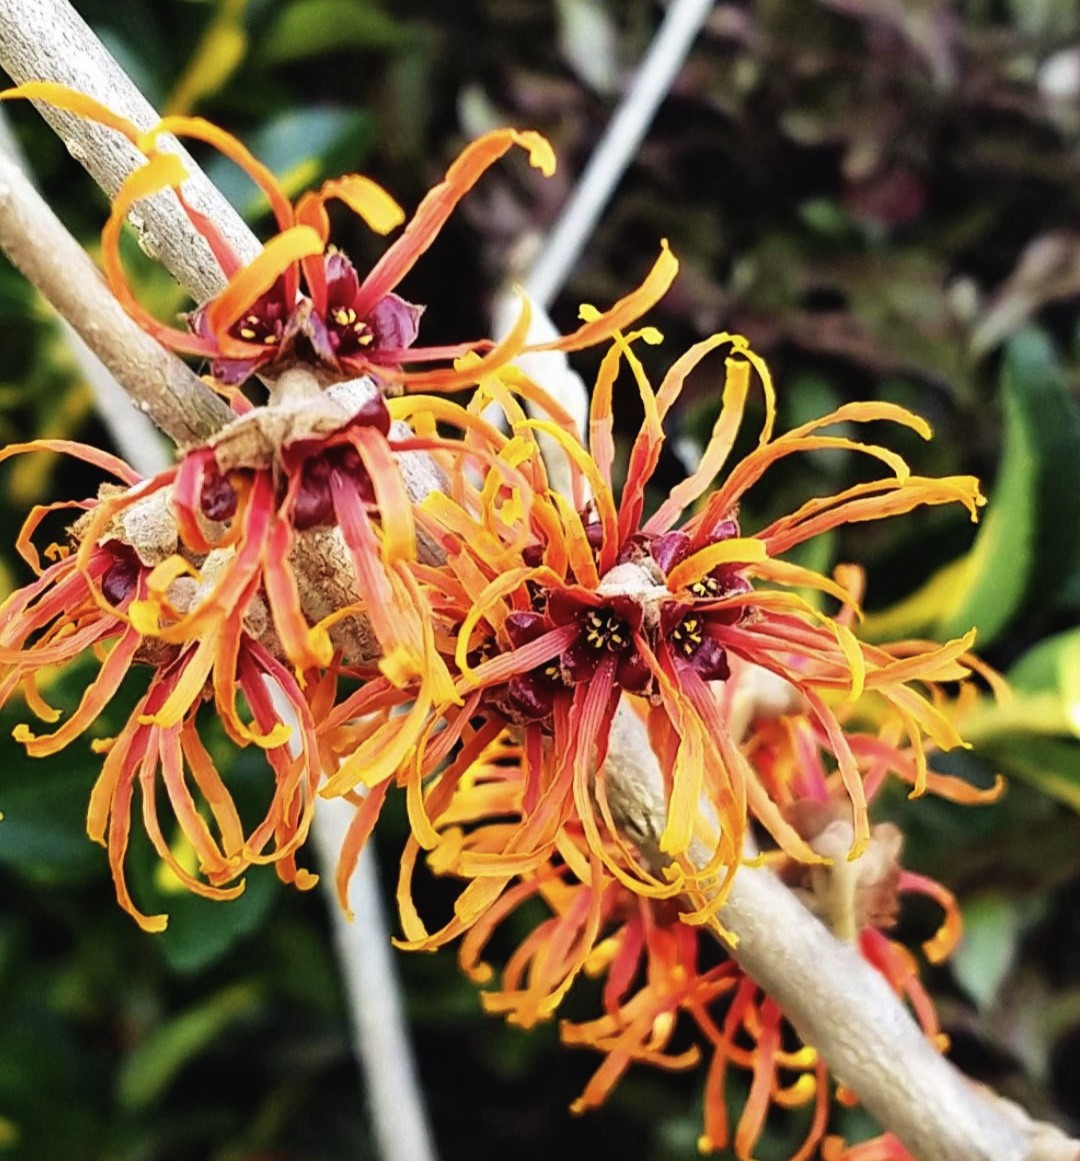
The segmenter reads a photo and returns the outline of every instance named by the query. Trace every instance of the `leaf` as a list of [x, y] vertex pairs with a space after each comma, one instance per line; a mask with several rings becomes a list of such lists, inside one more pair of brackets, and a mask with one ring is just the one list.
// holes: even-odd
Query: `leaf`
[[244, 17], [247, 0], [222, 0], [197, 47], [169, 96], [165, 110], [166, 114], [187, 114], [203, 99], [221, 90], [245, 56], [248, 48], [248, 38], [244, 25]]
[[1058, 736], [1017, 733], [989, 739], [980, 743], [980, 752], [985, 758], [1001, 768], [1005, 774], [1021, 778], [1036, 789], [1080, 813], [1080, 741]]
[[297, 0], [283, 10], [260, 44], [260, 52], [265, 61], [275, 64], [295, 61], [351, 49], [394, 50], [408, 45], [412, 39], [411, 31], [377, 4], [363, 0]]
[[1073, 731], [1080, 737], [1080, 627], [1045, 639], [1026, 652], [1007, 674], [1010, 685], [1018, 692], [1032, 694], [1052, 692], [1060, 695], [1064, 717]]
[[994, 1003], [1015, 959], [1024, 924], [1021, 906], [1018, 900], [994, 893], [986, 893], [969, 900], [963, 907], [963, 938], [950, 960], [954, 975], [980, 1009], [986, 1009]]
[[0, 824], [0, 862], [29, 878], [43, 882], [79, 879], [105, 869], [103, 854], [87, 838], [85, 821], [87, 800], [100, 758], [92, 755], [95, 768], [69, 759], [65, 762], [30, 759], [9, 741], [3, 778], [0, 782], [0, 803], [4, 816]]
[[1039, 424], [1032, 392], [1027, 387], [1033, 354], [1029, 345], [1033, 341], [1030, 334], [1009, 345], [1002, 380], [1002, 398], [1004, 413], [1004, 454], [986, 516], [966, 563], [954, 606], [942, 614], [935, 632], [945, 637], [956, 636], [976, 626], [980, 648], [995, 639], [1018, 610], [1025, 597], [1034, 566], [1039, 440]]
[[1080, 455], [1080, 403], [1069, 391], [1064, 372], [1048, 339], [1041, 331], [1028, 330], [1010, 344], [1010, 354], [1023, 381], [1025, 395], [1038, 432], [1039, 468], [1037, 501], [1036, 564], [1032, 594], [1042, 608], [1066, 603], [1068, 589], [1080, 584], [1080, 488], [1076, 484]]
[[224, 990], [153, 1030], [138, 1044], [125, 1061], [118, 1080], [118, 1095], [121, 1105], [132, 1112], [146, 1108], [161, 1097], [180, 1071], [203, 1051], [235, 1021], [251, 1013], [260, 1003], [259, 991], [250, 985], [238, 985]]
[[[275, 174], [287, 194], [292, 197], [314, 184], [330, 169], [356, 167], [367, 153], [374, 139], [374, 122], [366, 112], [322, 106], [308, 106], [286, 111], [272, 118], [245, 143], [258, 158]], [[262, 194], [254, 190], [244, 175], [223, 158], [217, 158], [206, 167], [210, 178], [247, 218], [253, 218], [267, 211], [268, 203]]]
[[559, 48], [563, 58], [580, 79], [601, 95], [609, 95], [617, 90], [619, 79], [618, 36], [611, 7], [600, 0], [556, 0]]
[[985, 648], [1036, 598], [1044, 608], [1065, 596], [1080, 567], [1080, 490], [1061, 484], [1073, 477], [1080, 459], [1080, 409], [1068, 392], [1051, 344], [1041, 332], [1031, 329], [1019, 333], [1008, 345], [1003, 371], [1004, 453], [986, 515], [970, 553], [946, 565], [905, 601], [869, 619], [867, 634], [876, 637], [896, 629], [943, 638], [958, 636], [973, 626], [979, 630], [978, 647]]
[[270, 867], [254, 867], [246, 873], [246, 889], [237, 899], [223, 902], [205, 899], [178, 888], [175, 893], [156, 892], [154, 907], [169, 914], [168, 928], [154, 939], [169, 966], [176, 972], [188, 974], [206, 970], [227, 954], [237, 943], [257, 930], [268, 916], [279, 893], [278, 880]]

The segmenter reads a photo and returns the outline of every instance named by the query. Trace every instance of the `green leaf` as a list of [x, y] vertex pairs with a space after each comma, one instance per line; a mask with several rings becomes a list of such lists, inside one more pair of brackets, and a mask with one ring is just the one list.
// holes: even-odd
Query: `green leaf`
[[1080, 814], [1080, 742], [1065, 737], [1018, 733], [988, 739], [980, 744], [980, 752], [986, 759], [1002, 769], [1005, 774], [1022, 779], [1041, 792], [1059, 801]]
[[[104, 854], [87, 838], [85, 822], [88, 797], [95, 773], [86, 762], [82, 765], [27, 758], [20, 748], [9, 742], [3, 777], [0, 781], [0, 804], [4, 817], [0, 824], [0, 861], [28, 878], [41, 882], [68, 881], [85, 877], [105, 868]], [[100, 766], [100, 757], [94, 755], [91, 760]]]
[[957, 979], [981, 1010], [993, 1005], [1015, 959], [1019, 940], [1024, 924], [1023, 914], [1019, 900], [988, 893], [969, 900], [963, 908], [964, 935], [951, 960], [952, 969]]
[[224, 990], [155, 1029], [138, 1044], [125, 1061], [118, 1080], [118, 1098], [123, 1107], [133, 1111], [146, 1108], [160, 1098], [181, 1070], [201, 1053], [235, 1021], [253, 1012], [261, 1002], [258, 990], [251, 986], [235, 986]]
[[379, 5], [366, 0], [298, 0], [284, 9], [260, 44], [261, 56], [269, 63], [290, 62], [351, 49], [392, 50], [409, 44], [412, 38], [410, 31]]
[[868, 619], [867, 634], [879, 638], [887, 630], [929, 634], [938, 638], [956, 637], [976, 626], [980, 649], [993, 642], [1026, 605], [1037, 599], [1042, 607], [1052, 606], [1059, 596], [1064, 602], [1080, 568], [1080, 490], [1062, 484], [1073, 478], [1080, 459], [1080, 409], [1070, 396], [1051, 344], [1041, 332], [1031, 329], [1020, 332], [1008, 345], [1003, 369], [1004, 453], [987, 511], [973, 547], [967, 555], [946, 565], [905, 601]]
[[1009, 683], [1015, 690], [1031, 694], [1047, 692], [1059, 692], [1064, 699], [1068, 713], [1077, 724], [1076, 728], [1080, 731], [1080, 627], [1044, 639], [1031, 648], [1012, 666], [1007, 675]]
[[974, 625], [979, 631], [979, 646], [984, 648], [1001, 632], [1023, 603], [1033, 571], [1040, 442], [1037, 394], [1028, 386], [1034, 364], [1040, 359], [1044, 339], [1028, 331], [1009, 344], [1001, 383], [1004, 414], [1004, 455], [986, 515], [967, 562], [958, 602], [943, 614], [936, 630], [942, 637], [958, 637]]
[[[244, 143], [276, 176], [288, 195], [292, 197], [314, 184], [329, 170], [355, 169], [370, 149], [375, 135], [373, 119], [364, 111], [318, 106], [310, 106], [286, 111], [272, 118]], [[255, 218], [269, 209], [266, 199], [236, 167], [223, 158], [217, 158], [206, 167], [209, 177], [247, 218]]]
[[1080, 402], [1070, 393], [1065, 374], [1049, 341], [1041, 332], [1032, 330], [1021, 334], [1009, 347], [1022, 379], [1029, 410], [1037, 422], [1039, 457], [1036, 540], [1036, 566], [1031, 595], [1043, 608], [1067, 603], [1067, 590], [1080, 584], [1080, 487], [1075, 486], [1080, 458]]
[[999, 704], [987, 698], [974, 707], [964, 724], [965, 737], [979, 747], [1007, 735], [1040, 735], [1063, 738], [1071, 734], [1080, 739], [1080, 629], [1068, 631], [1043, 640], [1027, 651], [1006, 675], [1012, 696]]
[[266, 918], [279, 894], [277, 877], [270, 867], [254, 867], [245, 874], [246, 888], [237, 899], [229, 901], [208, 900], [180, 889], [175, 893], [155, 892], [153, 909], [164, 911], [169, 917], [167, 929], [154, 939], [173, 971], [188, 973], [203, 971], [218, 961], [240, 941], [258, 929]]

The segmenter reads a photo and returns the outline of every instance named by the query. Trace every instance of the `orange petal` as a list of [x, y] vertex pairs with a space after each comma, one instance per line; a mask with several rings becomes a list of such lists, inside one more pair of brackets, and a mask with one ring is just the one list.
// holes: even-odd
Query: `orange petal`
[[555, 162], [551, 147], [543, 137], [535, 132], [500, 129], [487, 134], [467, 146], [449, 168], [444, 180], [426, 195], [402, 235], [382, 257], [364, 280], [354, 307], [360, 317], [365, 317], [378, 302], [394, 289], [420, 256], [427, 250], [463, 196], [471, 189], [486, 170], [516, 145], [528, 151], [530, 164], [547, 176], [554, 172]]
[[46, 81], [32, 81], [0, 92], [0, 100], [26, 99], [45, 102], [55, 107], [72, 112], [116, 130], [132, 142], [136, 142], [140, 131], [134, 123], [114, 112], [94, 98], [58, 83]]
[[572, 351], [594, 345], [612, 337], [617, 331], [625, 330], [651, 308], [667, 292], [678, 271], [678, 263], [664, 239], [660, 254], [640, 286], [619, 300], [608, 310], [599, 314], [591, 314], [582, 326], [568, 335], [547, 343], [528, 347], [529, 351], [561, 350]]
[[270, 239], [258, 256], [238, 271], [225, 288], [207, 307], [207, 324], [217, 339], [221, 353], [228, 357], [249, 358], [253, 350], [264, 351], [261, 346], [244, 343], [227, 335], [228, 330], [260, 296], [269, 291], [280, 277], [302, 258], [323, 253], [324, 242], [310, 226], [295, 226]]
[[242, 169], [265, 194], [274, 213], [279, 229], [283, 231], [293, 224], [292, 206], [272, 172], [256, 158], [236, 137], [201, 117], [171, 115], [162, 118], [157, 125], [139, 135], [135, 144], [151, 157], [157, 153], [157, 138], [163, 134], [173, 134], [202, 141], [212, 146]]

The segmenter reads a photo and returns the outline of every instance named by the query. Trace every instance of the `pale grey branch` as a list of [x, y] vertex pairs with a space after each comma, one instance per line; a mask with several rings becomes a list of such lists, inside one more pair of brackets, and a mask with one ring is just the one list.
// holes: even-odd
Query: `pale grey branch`
[[225, 402], [211, 392], [185, 364], [138, 327], [117, 302], [89, 257], [42, 199], [16, 162], [0, 153], [0, 247], [103, 362], [113, 376], [138, 398], [138, 406], [181, 447], [199, 443], [230, 418]]
[[[64, 0], [0, 0], [0, 65], [18, 83], [40, 79], [60, 83], [96, 99], [144, 129], [157, 123], [159, 116], [73, 8]], [[180, 283], [200, 302], [220, 291], [225, 280], [205, 241], [191, 225], [170, 192], [142, 201], [131, 219], [147, 252], [170, 270]], [[102, 189], [112, 198], [140, 158], [138, 152], [116, 132], [42, 103], [38, 110]], [[260, 244], [239, 216], [183, 150], [177, 147], [191, 176], [184, 193], [193, 206], [210, 217], [243, 262], [257, 254]]]

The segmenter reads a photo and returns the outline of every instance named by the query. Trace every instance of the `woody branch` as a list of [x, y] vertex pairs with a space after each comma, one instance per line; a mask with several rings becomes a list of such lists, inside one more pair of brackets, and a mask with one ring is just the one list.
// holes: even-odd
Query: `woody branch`
[[[923, 1161], [1079, 1161], [1080, 1144], [1031, 1118], [998, 1096], [969, 1082], [933, 1049], [881, 977], [848, 946], [834, 938], [769, 871], [747, 867], [739, 871], [720, 919], [739, 941], [734, 953], [744, 969], [777, 1000], [804, 1038], [821, 1052], [837, 1075], [859, 1095], [871, 1112]], [[60, 0], [0, 0], [0, 63], [17, 80], [50, 79], [88, 93], [138, 124], [152, 125], [157, 116], [77, 15]], [[141, 204], [135, 225], [146, 249], [161, 261], [196, 299], [205, 299], [222, 287], [221, 275], [172, 195], [160, 195]], [[663, 833], [666, 812], [662, 775], [627, 714], [613, 737], [608, 769], [609, 790], [633, 835]], [[46, 114], [74, 155], [108, 193], [116, 191], [139, 157], [105, 130], [73, 117], [50, 111]], [[215, 222], [240, 255], [250, 255], [258, 242], [193, 164], [190, 198]], [[5, 199], [5, 246], [30, 257], [44, 236], [24, 233], [36, 219], [26, 211], [32, 189], [0, 181]], [[108, 364], [133, 397], [150, 411], [150, 398], [161, 389], [160, 377], [139, 360], [119, 361]], [[97, 273], [80, 262], [73, 278], [88, 295], [101, 286]], [[108, 362], [109, 345], [96, 343], [93, 325], [80, 329], [87, 342]], [[27, 256], [21, 264], [32, 281], [40, 264]], [[93, 308], [106, 316], [111, 308], [101, 303]], [[75, 306], [56, 302], [63, 314]]]

